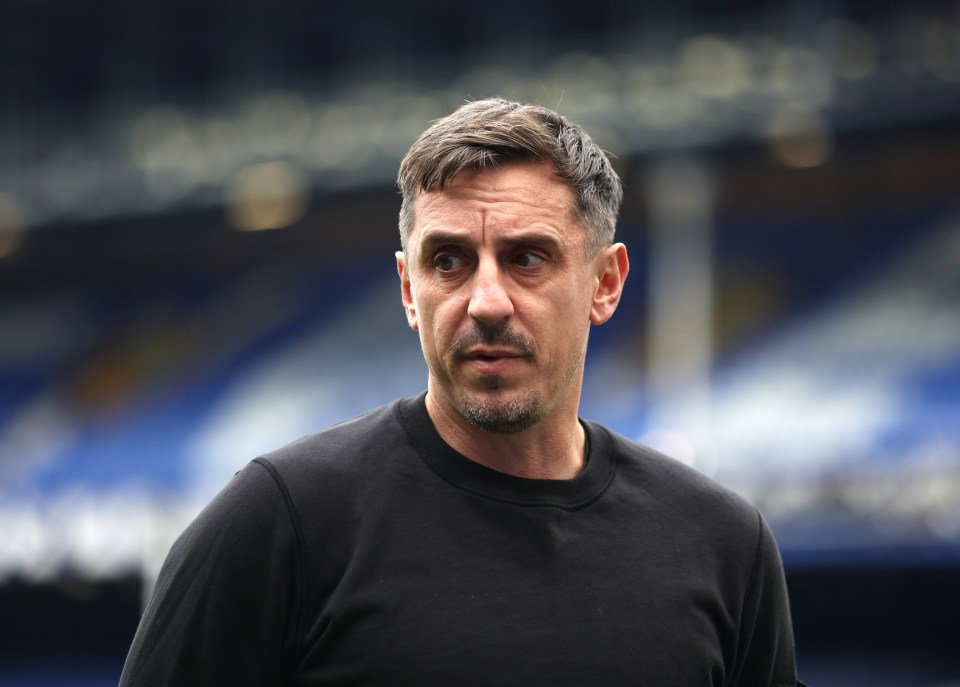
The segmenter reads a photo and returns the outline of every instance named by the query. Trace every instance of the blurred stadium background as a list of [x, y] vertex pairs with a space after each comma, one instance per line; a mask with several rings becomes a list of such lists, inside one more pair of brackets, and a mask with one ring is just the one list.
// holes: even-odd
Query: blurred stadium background
[[628, 192], [619, 229], [634, 268], [618, 316], [593, 333], [582, 413], [694, 465], [751, 498], [766, 513], [781, 544], [791, 587], [801, 675], [814, 686], [960, 686], [960, 101], [960, 3], [774, 2], [568, 3], [488, 2], [481, 7], [425, 3], [122, 3], [6, 2], [0, 11], [0, 685], [115, 685], [145, 597], [173, 538], [231, 475], [255, 455], [425, 385], [417, 338], [405, 328], [393, 266], [399, 201], [392, 183], [399, 159], [426, 124], [469, 99], [496, 95], [548, 105], [581, 122], [615, 158]]

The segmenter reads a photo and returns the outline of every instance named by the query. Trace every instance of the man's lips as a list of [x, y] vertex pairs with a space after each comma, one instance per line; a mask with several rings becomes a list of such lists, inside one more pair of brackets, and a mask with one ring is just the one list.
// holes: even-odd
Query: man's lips
[[473, 327], [459, 335], [451, 342], [450, 353], [458, 363], [476, 365], [497, 363], [505, 366], [520, 361], [534, 361], [536, 348], [533, 342], [519, 332], [509, 327], [505, 321], [501, 321], [496, 327], [487, 327], [474, 320]]
[[522, 352], [514, 349], [492, 348], [474, 348], [465, 353], [462, 357], [470, 366], [484, 372], [493, 372], [500, 371], [516, 363], [527, 360], [529, 356]]
[[470, 359], [488, 360], [508, 358], [527, 358], [525, 353], [513, 349], [493, 348], [484, 347], [472, 349], [466, 352], [463, 357]]

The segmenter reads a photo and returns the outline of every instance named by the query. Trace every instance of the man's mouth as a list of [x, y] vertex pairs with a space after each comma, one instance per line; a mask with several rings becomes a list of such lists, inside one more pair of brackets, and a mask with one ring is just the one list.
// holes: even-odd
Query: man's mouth
[[455, 359], [480, 371], [493, 373], [522, 362], [532, 362], [535, 358], [535, 348], [532, 341], [505, 326], [494, 329], [484, 329], [478, 325], [474, 329], [457, 338], [452, 344], [450, 352]]
[[494, 360], [508, 358], [524, 358], [529, 357], [524, 353], [517, 350], [511, 349], [491, 348], [482, 347], [469, 350], [463, 356], [469, 359], [486, 360]]
[[474, 349], [467, 352], [463, 357], [471, 366], [485, 372], [492, 372], [501, 370], [514, 364], [525, 360], [529, 357], [521, 352], [510, 349]]

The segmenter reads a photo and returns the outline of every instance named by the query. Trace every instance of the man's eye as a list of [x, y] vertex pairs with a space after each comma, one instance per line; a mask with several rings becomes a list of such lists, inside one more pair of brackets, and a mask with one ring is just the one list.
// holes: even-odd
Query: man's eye
[[538, 266], [544, 262], [544, 258], [534, 253], [528, 252], [523, 252], [518, 255], [515, 260], [515, 263], [522, 267], [530, 268]]
[[457, 269], [464, 265], [464, 260], [457, 256], [449, 254], [442, 254], [435, 257], [434, 264], [437, 270], [441, 272], [449, 272]]

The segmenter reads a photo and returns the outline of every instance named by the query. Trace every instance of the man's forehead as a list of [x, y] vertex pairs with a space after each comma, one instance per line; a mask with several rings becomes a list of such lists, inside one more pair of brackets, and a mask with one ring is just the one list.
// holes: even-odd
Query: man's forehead
[[531, 159], [516, 159], [465, 168], [448, 180], [443, 190], [437, 189], [436, 185], [432, 187], [429, 192], [448, 192], [459, 187], [480, 183], [520, 183], [524, 178], [549, 180], [570, 188], [566, 180], [558, 175], [556, 167], [549, 160]]
[[512, 162], [502, 165], [464, 170], [457, 175], [442, 189], [436, 186], [419, 192], [414, 200], [414, 229], [424, 215], [473, 210], [496, 213], [524, 215], [550, 215], [565, 221], [575, 209], [575, 194], [569, 182], [556, 174], [554, 167], [549, 162], [536, 161], [532, 162]]

